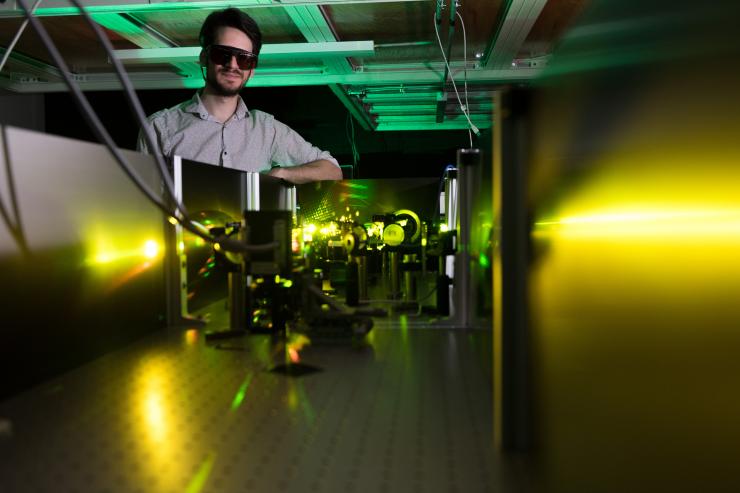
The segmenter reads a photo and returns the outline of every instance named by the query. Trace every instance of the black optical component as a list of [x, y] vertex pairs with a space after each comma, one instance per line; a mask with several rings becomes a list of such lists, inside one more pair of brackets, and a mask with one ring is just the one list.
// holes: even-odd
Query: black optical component
[[256, 66], [258, 56], [251, 52], [232, 47], [220, 45], [212, 45], [208, 47], [208, 53], [210, 61], [219, 65], [229, 65], [232, 57], [236, 57], [237, 66], [242, 70], [251, 70]]

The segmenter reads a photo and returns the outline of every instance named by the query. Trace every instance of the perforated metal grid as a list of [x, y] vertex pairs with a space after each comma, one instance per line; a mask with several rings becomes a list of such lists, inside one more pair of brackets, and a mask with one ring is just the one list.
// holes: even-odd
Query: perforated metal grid
[[201, 331], [159, 333], [0, 404], [0, 492], [216, 492], [239, 491], [276, 492], [367, 492], [492, 492], [496, 480], [493, 451], [489, 332], [392, 327], [372, 330], [364, 347], [311, 344], [300, 353], [301, 363], [321, 369], [301, 376], [289, 376], [269, 371], [276, 363], [285, 362], [285, 347], [268, 336], [249, 336], [224, 342], [218, 347], [205, 344]]

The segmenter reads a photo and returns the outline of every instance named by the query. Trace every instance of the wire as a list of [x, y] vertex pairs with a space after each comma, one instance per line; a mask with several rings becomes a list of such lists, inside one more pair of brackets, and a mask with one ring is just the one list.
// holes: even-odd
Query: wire
[[[19, 4], [23, 9], [29, 21], [62, 74], [65, 83], [73, 95], [81, 111], [83, 117], [95, 135], [110, 151], [124, 172], [147, 198], [168, 217], [173, 218], [187, 230], [209, 242], [219, 245], [222, 249], [238, 252], [256, 252], [269, 251], [278, 247], [279, 243], [275, 242], [262, 245], [249, 245], [224, 237], [214, 237], [193, 225], [181, 207], [180, 211], [184, 217], [178, 217], [177, 213], [170, 210], [167, 206], [160, 202], [158, 198], [133, 170], [131, 166], [117, 147], [94, 111], [86, 97], [71, 76], [68, 67], [45, 28], [29, 10], [25, 0], [18, 0]], [[72, 0], [83, 13], [84, 9], [76, 0]]]
[[[148, 125], [146, 125], [146, 116], [139, 100], [132, 86], [131, 82], [120, 61], [115, 55], [113, 47], [108, 38], [102, 30], [98, 23], [94, 21], [80, 3], [79, 0], [70, 0], [77, 7], [100, 41], [110, 60], [114, 67], [120, 81], [124, 89], [124, 93], [129, 104], [130, 109], [137, 120], [141, 128], [149, 149], [155, 149], [154, 139]], [[176, 197], [173, 180], [160, 153], [153, 153], [160, 174], [165, 184], [167, 192], [178, 210], [182, 212], [184, 217], [188, 216], [183, 204]]]
[[22, 253], [27, 257], [31, 254], [23, 229], [18, 207], [14, 181], [12, 175], [12, 170], [9, 150], [8, 149], [8, 138], [6, 132], [6, 127], [0, 127], [2, 132], [3, 150], [6, 169], [6, 174], [7, 186], [9, 191], [12, 210], [15, 221], [11, 220], [10, 213], [6, 210], [4, 202], [0, 199], [0, 215], [5, 223], [9, 231]]
[[[463, 43], [464, 51], [463, 49], [464, 63], [464, 84], [465, 106], [467, 111], [469, 111], [468, 93], [467, 76], [467, 50], [466, 31], [465, 27], [464, 20], [459, 11], [456, 11], [456, 14], [460, 20], [463, 32]], [[472, 147], [472, 140], [471, 142], [471, 149]]]
[[359, 157], [359, 153], [356, 146], [355, 133], [353, 118], [350, 112], [348, 111], [346, 120], [345, 125], [345, 133], [351, 148], [353, 160], [353, 178], [359, 178], [359, 169], [358, 165]]
[[[11, 42], [4, 53], [2, 61], [0, 61], [0, 72], [1, 72], [9, 58], [12, 51], [19, 40], [21, 36], [28, 24], [28, 20], [26, 18], [19, 28]], [[34, 13], [37, 8], [42, 0], [37, 0], [31, 9], [31, 13]]]
[[450, 82], [451, 80], [461, 110], [469, 123], [469, 135], [471, 148], [473, 147], [471, 131], [477, 135], [479, 135], [480, 131], [472, 122], [470, 118], [466, 106], [462, 102], [450, 66], [446, 57], [439, 33], [438, 27], [435, 18], [434, 27], [436, 36], [442, 55], [445, 65], [447, 68], [450, 75]]

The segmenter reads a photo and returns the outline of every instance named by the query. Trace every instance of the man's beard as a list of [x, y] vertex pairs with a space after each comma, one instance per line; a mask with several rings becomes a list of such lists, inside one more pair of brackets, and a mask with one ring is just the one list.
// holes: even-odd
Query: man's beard
[[218, 72], [215, 68], [213, 71], [209, 70], [207, 71], [206, 82], [209, 88], [215, 95], [227, 97], [234, 96], [240, 92], [244, 85], [244, 83], [234, 88], [224, 86], [223, 84], [218, 81], [217, 76]]

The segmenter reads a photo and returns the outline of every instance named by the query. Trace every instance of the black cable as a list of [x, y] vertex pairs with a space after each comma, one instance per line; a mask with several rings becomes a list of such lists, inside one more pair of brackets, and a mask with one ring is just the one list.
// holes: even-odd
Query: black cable
[[[87, 99], [75, 81], [71, 78], [69, 69], [48, 33], [36, 17], [31, 14], [25, 0], [17, 0], [52, 58], [61, 72], [65, 83], [73, 95], [85, 121], [99, 140], [108, 148], [124, 172], [154, 205], [169, 217], [173, 218], [177, 221], [187, 230], [209, 242], [220, 245], [223, 249], [236, 252], [259, 252], [273, 250], [280, 245], [276, 242], [260, 245], [249, 245], [223, 237], [214, 237], [196, 228], [181, 209], [184, 217], [180, 217], [163, 204], [135, 172], [113, 141]], [[84, 12], [83, 8], [77, 3], [77, 7]]]
[[12, 174], [10, 155], [8, 148], [8, 140], [6, 132], [6, 127], [2, 126], [3, 151], [6, 168], [6, 178], [10, 195], [10, 200], [13, 214], [15, 221], [12, 220], [8, 211], [6, 210], [4, 202], [0, 199], [0, 214], [14, 240], [21, 251], [26, 257], [30, 256], [30, 250], [23, 229], [15, 192], [15, 185]]
[[359, 160], [359, 152], [357, 152], [355, 131], [353, 118], [350, 114], [351, 137], [352, 136], [351, 142], [353, 155], [353, 163], [355, 171], [355, 178], [359, 178], [359, 168], [358, 164]]
[[[9, 59], [12, 52], [15, 46], [19, 40], [28, 24], [28, 20], [25, 20], [21, 25], [14, 36], [10, 43], [7, 47], [0, 62], [0, 73]], [[42, 0], [36, 0], [36, 2], [31, 9], [32, 12], [34, 12]]]
[[[70, 0], [79, 10], [98, 38], [107, 54], [109, 59], [113, 65], [119, 79], [123, 87], [125, 95], [132, 113], [138, 122], [143, 134], [149, 148], [155, 150], [154, 139], [149, 128], [146, 124], [146, 116], [144, 112], [139, 99], [135, 93], [129, 78], [120, 61], [115, 55], [112, 44], [99, 25], [90, 16], [78, 0]], [[166, 189], [170, 197], [177, 209], [181, 211], [186, 218], [188, 213], [181, 202], [177, 200], [174, 190], [174, 183], [164, 161], [163, 156], [159, 153], [153, 153], [160, 174], [165, 184]]]

